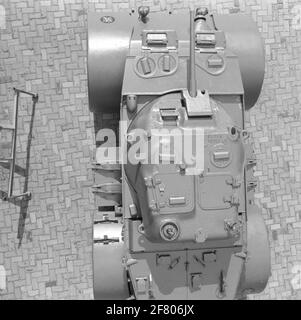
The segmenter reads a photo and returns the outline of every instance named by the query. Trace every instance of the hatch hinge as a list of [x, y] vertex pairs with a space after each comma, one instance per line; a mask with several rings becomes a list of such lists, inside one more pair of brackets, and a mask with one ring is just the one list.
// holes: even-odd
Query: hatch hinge
[[195, 97], [191, 97], [188, 91], [189, 90], [183, 90], [183, 96], [185, 105], [187, 112], [188, 117], [212, 117], [213, 113], [212, 108], [210, 102], [209, 95], [207, 90], [197, 91], [197, 96]]

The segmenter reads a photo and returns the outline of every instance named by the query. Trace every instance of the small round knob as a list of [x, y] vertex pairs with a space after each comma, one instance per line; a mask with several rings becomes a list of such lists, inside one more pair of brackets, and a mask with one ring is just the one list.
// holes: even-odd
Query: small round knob
[[140, 6], [138, 9], [139, 18], [142, 20], [144, 20], [146, 18], [150, 11], [150, 7], [148, 6]]

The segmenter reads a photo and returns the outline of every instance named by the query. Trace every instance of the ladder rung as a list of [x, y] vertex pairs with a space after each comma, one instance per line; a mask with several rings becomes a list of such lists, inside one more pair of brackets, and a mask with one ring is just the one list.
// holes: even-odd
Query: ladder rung
[[2, 129], [7, 130], [13, 130], [14, 132], [15, 128], [14, 126], [1, 126], [0, 124], [0, 130], [4, 130]]
[[0, 163], [8, 163], [12, 161], [12, 159], [11, 158], [3, 159], [0, 158]]

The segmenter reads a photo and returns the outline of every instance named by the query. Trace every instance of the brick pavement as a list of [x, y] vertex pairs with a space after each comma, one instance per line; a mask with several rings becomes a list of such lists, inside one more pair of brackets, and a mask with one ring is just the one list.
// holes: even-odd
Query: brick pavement
[[[88, 110], [86, 64], [86, 11], [128, 10], [142, 4], [150, 6], [152, 11], [166, 10], [184, 10], [187, 6], [201, 3], [218, 12], [245, 12], [251, 14], [258, 24], [264, 38], [266, 51], [266, 74], [262, 94], [257, 105], [247, 116], [247, 127], [251, 131], [258, 163], [256, 174], [259, 182], [255, 199], [261, 207], [268, 227], [271, 244], [272, 276], [266, 289], [262, 294], [251, 296], [250, 299], [301, 299], [300, 280], [296, 277], [301, 260], [301, 131], [300, 123], [301, 83], [301, 35], [300, 4], [295, 0], [239, 0], [190, 1], [170, 0], [128, 1], [88, 0], [56, 0], [34, 1], [0, 0], [0, 123], [9, 122], [13, 102], [12, 86], [19, 87], [39, 93], [40, 98], [33, 117], [31, 99], [23, 97], [21, 101], [18, 143], [16, 191], [23, 191], [26, 186], [34, 194], [31, 201], [14, 203], [0, 202], [0, 265], [4, 266], [7, 273], [7, 289], [0, 292], [0, 299], [92, 299], [92, 267], [91, 263], [92, 243], [92, 218], [94, 207], [94, 199], [90, 189], [93, 182], [92, 174], [88, 167], [93, 156], [94, 142], [94, 120]], [[7, 169], [0, 166], [0, 190], [6, 190]], [[1, 153], [7, 150], [7, 137], [2, 134], [0, 138]], [[106, 115], [101, 122], [114, 121]], [[32, 138], [28, 135], [32, 126]], [[5, 11], [5, 20], [1, 15]]]

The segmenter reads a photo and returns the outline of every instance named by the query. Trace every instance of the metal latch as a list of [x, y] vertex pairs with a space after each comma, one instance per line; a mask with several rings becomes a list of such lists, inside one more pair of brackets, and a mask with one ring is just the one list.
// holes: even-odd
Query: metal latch
[[160, 113], [162, 120], [167, 121], [174, 121], [178, 120], [179, 115], [177, 110], [174, 108], [160, 108]]
[[168, 42], [166, 33], [148, 33], [147, 36], [146, 43], [149, 45], [167, 45]]
[[142, 39], [142, 49], [145, 49], [153, 51], [172, 50], [176, 50], [178, 46], [177, 35], [175, 31], [176, 30], [143, 30], [141, 35]]
[[216, 42], [216, 38], [214, 33], [207, 33], [201, 32], [203, 33], [196, 33], [195, 40], [197, 45], [200, 46], [215, 46]]

